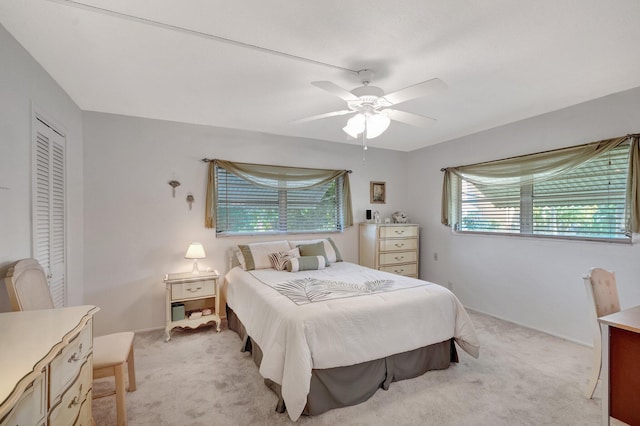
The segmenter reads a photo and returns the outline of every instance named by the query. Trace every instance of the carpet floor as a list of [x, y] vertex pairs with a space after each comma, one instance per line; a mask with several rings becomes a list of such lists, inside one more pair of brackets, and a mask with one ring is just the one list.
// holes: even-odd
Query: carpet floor
[[[460, 362], [445, 370], [428, 372], [418, 378], [392, 383], [388, 391], [381, 389], [367, 401], [355, 406], [332, 410], [318, 416], [301, 418], [295, 423], [303, 425], [601, 425], [601, 386], [597, 388], [593, 399], [586, 399], [583, 394], [590, 369], [591, 349], [571, 342], [485, 315], [469, 311], [481, 343], [480, 359], [474, 359], [459, 349]], [[293, 424], [286, 414], [274, 412], [277, 398], [265, 385], [250, 357], [239, 350], [241, 342], [237, 334], [226, 329], [217, 334], [211, 326], [193, 330], [174, 330], [171, 342], [164, 343], [164, 331], [154, 331], [137, 334], [135, 344], [137, 391], [126, 394], [129, 425], [280, 425]], [[94, 418], [98, 426], [115, 425], [115, 397], [93, 400]], [[102, 392], [111, 385], [107, 378], [95, 382], [94, 391]]]

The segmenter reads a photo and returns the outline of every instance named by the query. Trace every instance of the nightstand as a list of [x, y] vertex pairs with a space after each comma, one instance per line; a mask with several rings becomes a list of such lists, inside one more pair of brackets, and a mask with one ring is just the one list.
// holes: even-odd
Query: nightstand
[[[219, 276], [217, 271], [194, 274], [190, 272], [170, 274], [165, 275], [164, 282], [166, 286], [166, 326], [165, 331], [167, 343], [171, 338], [171, 330], [178, 327], [196, 328], [207, 323], [216, 322], [218, 333], [221, 329], [221, 322], [219, 312], [219, 305], [220, 301], [218, 280]], [[208, 315], [198, 315], [207, 309], [212, 313]]]

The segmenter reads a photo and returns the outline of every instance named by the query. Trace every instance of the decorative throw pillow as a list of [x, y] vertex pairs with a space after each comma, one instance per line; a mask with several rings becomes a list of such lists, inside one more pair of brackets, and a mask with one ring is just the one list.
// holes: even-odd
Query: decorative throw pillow
[[233, 246], [232, 251], [233, 254], [236, 258], [238, 263], [243, 270], [246, 270], [246, 266], [243, 254], [238, 246]]
[[295, 272], [307, 270], [318, 270], [323, 269], [327, 266], [326, 261], [326, 257], [319, 255], [317, 256], [302, 256], [294, 258], [287, 260], [286, 265], [286, 270], [289, 272]]
[[[335, 261], [338, 262], [343, 262], [343, 259], [339, 250], [334, 241], [329, 237], [325, 240], [328, 241], [330, 245], [334, 252], [334, 255], [336, 259]], [[325, 250], [327, 251], [327, 255], [329, 258], [331, 250], [327, 250], [326, 243], [325, 246]]]
[[299, 245], [300, 253], [301, 256], [320, 256], [324, 257], [326, 265], [330, 264], [325, 250], [325, 246], [323, 241], [319, 241], [319, 242], [311, 244], [307, 244]]
[[278, 252], [269, 254], [269, 258], [272, 266], [275, 270], [281, 271], [285, 270], [287, 261], [293, 258], [300, 257], [300, 252], [298, 248], [296, 248], [291, 250], [282, 252]]
[[342, 262], [343, 259], [334, 241], [330, 237], [322, 239], [307, 240], [295, 241], [289, 241], [291, 248], [297, 247], [303, 245], [312, 244], [320, 242], [323, 242], [326, 256], [330, 264], [331, 263], [338, 262]]
[[259, 243], [253, 243], [246, 245], [237, 245], [243, 259], [241, 261], [238, 255], [239, 263], [244, 265], [244, 270], [266, 269], [272, 267], [270, 262], [269, 255], [271, 253], [290, 250], [288, 242], [283, 240], [284, 241], [279, 241]]

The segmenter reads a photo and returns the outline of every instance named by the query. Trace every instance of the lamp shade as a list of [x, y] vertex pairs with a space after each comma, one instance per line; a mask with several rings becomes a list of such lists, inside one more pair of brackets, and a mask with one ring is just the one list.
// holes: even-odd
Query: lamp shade
[[390, 118], [386, 115], [381, 113], [377, 113], [370, 116], [366, 117], [366, 138], [371, 139], [376, 137], [383, 133], [390, 125]]
[[353, 138], [357, 138], [358, 135], [364, 131], [365, 125], [365, 115], [358, 113], [347, 121], [347, 125], [342, 129]]
[[351, 136], [351, 137], [356, 138], [362, 133], [366, 131], [365, 136], [368, 140], [379, 136], [389, 127], [391, 119], [387, 115], [381, 112], [375, 112], [377, 113], [366, 114], [358, 113], [347, 121], [347, 125], [342, 130]]
[[189, 247], [185, 255], [185, 258], [190, 259], [199, 259], [206, 258], [206, 255], [202, 244], [197, 242], [193, 242]]

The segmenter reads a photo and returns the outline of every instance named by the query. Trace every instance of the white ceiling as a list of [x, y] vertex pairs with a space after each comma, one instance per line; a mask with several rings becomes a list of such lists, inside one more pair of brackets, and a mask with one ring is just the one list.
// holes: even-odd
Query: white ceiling
[[[309, 84], [313, 81], [328, 80], [350, 90], [360, 85], [354, 73], [339, 68], [355, 70], [367, 68], [375, 71], [374, 83], [388, 93], [436, 77], [448, 84], [447, 91], [397, 105], [399, 109], [436, 118], [438, 123], [424, 130], [393, 121], [386, 133], [368, 142], [370, 146], [408, 151], [632, 88], [640, 86], [640, 0], [447, 0], [324, 0], [320, 1], [272, 0], [221, 1], [213, 0], [82, 0], [87, 4], [148, 20], [134, 20], [71, 5], [63, 0], [0, 0], [0, 22], [34, 57], [83, 110], [103, 112], [358, 144], [341, 130], [349, 116], [334, 117], [309, 123], [291, 124], [292, 120], [345, 108], [345, 102]], [[327, 66], [154, 25], [149, 20], [334, 65]]]

